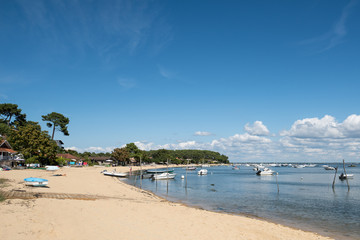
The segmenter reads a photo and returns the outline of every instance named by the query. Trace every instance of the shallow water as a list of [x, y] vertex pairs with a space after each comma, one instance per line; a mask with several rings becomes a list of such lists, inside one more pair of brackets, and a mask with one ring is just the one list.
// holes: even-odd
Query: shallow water
[[[180, 168], [175, 168], [176, 178], [172, 180], [163, 180], [155, 181], [148, 179], [140, 179], [135, 176], [125, 180], [129, 183], [150, 191], [169, 200], [180, 202], [193, 206], [200, 207], [208, 210], [251, 215], [301, 229], [315, 232], [338, 239], [360, 239], [360, 167], [346, 168], [347, 174], [354, 174], [354, 179], [349, 179], [350, 191], [348, 191], [346, 181], [341, 181], [336, 177], [335, 189], [333, 192], [332, 185], [335, 171], [325, 171], [321, 164], [316, 167], [310, 168], [272, 167], [279, 174], [274, 176], [256, 176], [251, 167], [240, 166], [240, 170], [234, 170], [229, 166], [209, 167], [207, 176], [197, 176], [197, 171], [186, 171]], [[338, 176], [342, 171], [342, 164], [331, 164], [335, 166], [339, 165]], [[187, 176], [187, 180], [181, 179], [181, 175]]]

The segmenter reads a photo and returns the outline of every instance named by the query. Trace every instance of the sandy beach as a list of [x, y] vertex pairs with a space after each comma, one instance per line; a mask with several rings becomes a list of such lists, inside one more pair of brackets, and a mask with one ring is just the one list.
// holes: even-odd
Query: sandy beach
[[[10, 179], [0, 190], [24, 193], [51, 193], [55, 198], [40, 197], [36, 199], [8, 199], [0, 203], [0, 215], [2, 220], [0, 226], [0, 240], [10, 240], [25, 239], [29, 240], [50, 239], [105, 239], [155, 239], [255, 239], [330, 239], [320, 235], [245, 216], [217, 213], [190, 207], [177, 203], [170, 202], [158, 197], [151, 193], [123, 183], [116, 178], [104, 176], [100, 172], [106, 168], [109, 172], [115, 168], [96, 167], [70, 168], [65, 167], [55, 172], [51, 172], [43, 170], [16, 170], [0, 172], [0, 178]], [[44, 178], [49, 180], [48, 188], [37, 188], [25, 186], [23, 179], [28, 177], [37, 177]], [[71, 196], [86, 194], [90, 198], [76, 199], [65, 199], [61, 197], [65, 194]], [[117, 171], [127, 172], [129, 167], [116, 167]], [[63, 176], [53, 176], [59, 174]]]

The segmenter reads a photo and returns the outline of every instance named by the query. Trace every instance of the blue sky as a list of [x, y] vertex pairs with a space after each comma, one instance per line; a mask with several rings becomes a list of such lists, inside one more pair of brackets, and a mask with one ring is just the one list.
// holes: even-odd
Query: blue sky
[[228, 155], [231, 161], [323, 161], [360, 161], [360, 78], [360, 4], [359, 0], [343, 1], [337, 0], [301, 1], [108, 1], [2, 0], [0, 6], [0, 102], [16, 103], [28, 115], [28, 120], [37, 121], [46, 129], [40, 116], [55, 111], [70, 118], [69, 137], [57, 132], [55, 138], [64, 140], [65, 147], [81, 151], [108, 151], [134, 141], [141, 149], [209, 149]]

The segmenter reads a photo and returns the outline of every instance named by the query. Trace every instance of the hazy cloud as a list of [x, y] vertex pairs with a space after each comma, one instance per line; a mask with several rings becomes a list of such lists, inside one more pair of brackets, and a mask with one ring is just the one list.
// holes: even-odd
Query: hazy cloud
[[136, 81], [132, 79], [122, 78], [118, 78], [117, 83], [118, 81], [118, 83], [122, 88], [129, 89], [136, 87]]
[[208, 136], [212, 135], [212, 133], [204, 131], [198, 131], [194, 133], [194, 136]]
[[151, 54], [157, 52], [171, 40], [171, 33], [172, 29], [162, 15], [162, 9], [160, 5], [156, 3], [144, 1], [123, 0], [93, 1], [91, 5], [81, 1], [53, 1], [39, 0], [35, 1], [17, 0], [17, 4], [21, 7], [22, 11], [18, 13], [26, 18], [26, 22], [20, 23], [20, 26], [25, 26], [33, 35], [50, 44], [54, 44], [64, 52], [70, 53], [74, 50], [81, 52], [86, 55], [89, 49], [93, 50], [107, 62], [112, 61], [120, 57], [124, 54], [132, 55], [136, 53], [145, 46], [155, 50]]
[[161, 65], [158, 65], [158, 69], [161, 76], [167, 79], [172, 79], [176, 77], [176, 73], [168, 69]]
[[338, 19], [330, 30], [322, 35], [317, 37], [305, 40], [299, 43], [302, 45], [310, 45], [317, 46], [318, 50], [316, 51], [321, 52], [322, 52], [330, 49], [340, 44], [344, 41], [345, 36], [347, 35], [346, 22], [351, 13], [351, 11], [355, 6], [358, 2], [355, 0], [351, 0], [342, 10], [339, 19]]

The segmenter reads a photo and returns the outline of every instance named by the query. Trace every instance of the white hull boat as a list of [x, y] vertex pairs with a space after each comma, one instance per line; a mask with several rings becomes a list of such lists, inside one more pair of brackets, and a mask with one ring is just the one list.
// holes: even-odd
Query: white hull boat
[[102, 172], [104, 173], [103, 174], [106, 176], [121, 177], [127, 177], [128, 175], [128, 173], [116, 172], [107, 172], [106, 170]]
[[352, 174], [346, 174], [342, 173], [339, 177], [340, 180], [351, 179], [353, 179], [354, 175]]
[[172, 173], [165, 172], [165, 173], [157, 174], [156, 173], [153, 177], [154, 180], [161, 180], [174, 179], [176, 175], [176, 173]]
[[330, 166], [326, 166], [325, 164], [324, 169], [327, 170], [335, 170], [335, 168]]
[[272, 169], [264, 168], [266, 169], [260, 170], [257, 172], [255, 173], [258, 175], [271, 175], [275, 174], [275, 171], [271, 170]]
[[207, 169], [202, 169], [198, 171], [198, 175], [207, 175], [208, 172]]

